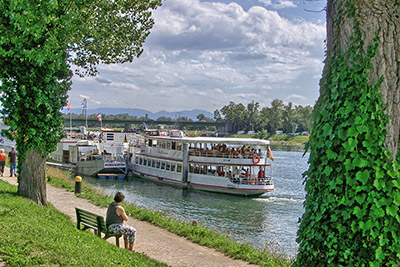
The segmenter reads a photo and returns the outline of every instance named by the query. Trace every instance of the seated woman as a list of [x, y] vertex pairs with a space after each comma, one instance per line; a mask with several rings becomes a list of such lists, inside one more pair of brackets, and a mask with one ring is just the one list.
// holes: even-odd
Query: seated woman
[[122, 192], [117, 192], [114, 198], [114, 202], [111, 203], [107, 209], [106, 224], [109, 231], [114, 233], [121, 234], [124, 236], [125, 245], [125, 249], [132, 251], [136, 236], [136, 229], [132, 227], [125, 224], [128, 219], [124, 209], [120, 204], [121, 204], [125, 197]]

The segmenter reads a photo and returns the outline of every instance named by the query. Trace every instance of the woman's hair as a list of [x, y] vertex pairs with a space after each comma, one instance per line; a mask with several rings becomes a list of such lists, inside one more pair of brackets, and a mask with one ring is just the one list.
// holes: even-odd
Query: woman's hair
[[114, 198], [114, 201], [118, 203], [123, 201], [125, 197], [123, 193], [121, 192], [117, 192]]
[[4, 149], [0, 149], [0, 153], [4, 153]]

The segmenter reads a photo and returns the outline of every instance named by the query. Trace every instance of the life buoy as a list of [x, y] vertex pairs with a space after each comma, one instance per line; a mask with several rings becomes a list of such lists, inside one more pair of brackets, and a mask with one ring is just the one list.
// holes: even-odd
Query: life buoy
[[252, 159], [252, 161], [254, 164], [258, 164], [260, 161], [260, 156], [258, 155], [254, 155]]

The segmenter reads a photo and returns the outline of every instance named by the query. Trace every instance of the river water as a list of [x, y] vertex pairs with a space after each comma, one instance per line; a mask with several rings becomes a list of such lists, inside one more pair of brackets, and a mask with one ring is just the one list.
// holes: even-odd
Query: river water
[[135, 178], [123, 181], [94, 179], [85, 177], [85, 181], [102, 188], [107, 193], [112, 195], [117, 191], [122, 191], [126, 197], [126, 201], [147, 209], [158, 211], [165, 215], [186, 221], [198, 221], [202, 225], [227, 235], [241, 242], [249, 243], [258, 248], [271, 247], [280, 253], [284, 253], [291, 257], [295, 256], [297, 245], [295, 240], [298, 227], [298, 221], [304, 212], [303, 203], [305, 196], [302, 174], [308, 167], [308, 153], [303, 157], [303, 152], [273, 151], [275, 160], [272, 168], [275, 185], [275, 191], [267, 193], [257, 198], [250, 198], [195, 191], [190, 191], [142, 180]]

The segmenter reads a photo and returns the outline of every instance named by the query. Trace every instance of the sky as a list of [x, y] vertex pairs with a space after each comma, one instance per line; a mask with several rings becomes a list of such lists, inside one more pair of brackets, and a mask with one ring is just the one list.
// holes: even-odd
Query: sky
[[270, 106], [271, 100], [278, 99], [298, 105], [314, 105], [319, 95], [319, 82], [323, 67], [326, 32], [326, 15], [324, 9], [326, 2], [317, 0], [166, 0], [153, 14], [155, 24], [144, 45], [144, 53], [131, 63], [104, 65], [98, 65], [99, 74], [95, 77], [73, 77], [73, 84], [69, 96], [72, 108], [79, 108], [86, 97], [89, 109], [108, 107], [144, 109], [153, 112], [164, 110], [171, 112], [185, 110], [201, 109], [212, 112], [225, 106], [231, 101], [246, 105], [252, 101], [259, 102], [261, 107]]

